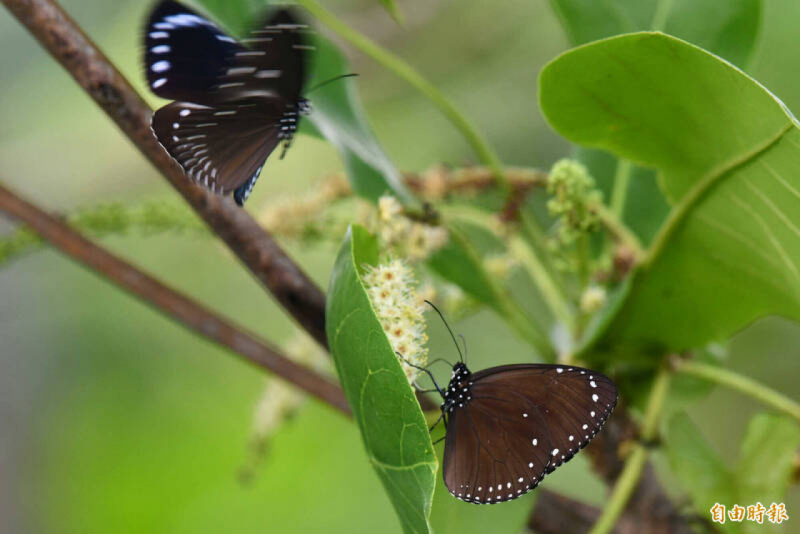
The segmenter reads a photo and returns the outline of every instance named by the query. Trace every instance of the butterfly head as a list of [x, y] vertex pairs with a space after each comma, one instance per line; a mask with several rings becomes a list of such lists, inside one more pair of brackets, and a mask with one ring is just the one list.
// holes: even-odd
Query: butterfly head
[[464, 363], [459, 362], [453, 366], [453, 370], [451, 379], [445, 392], [443, 402], [441, 408], [443, 412], [453, 412], [455, 409], [462, 408], [471, 400], [471, 373]]

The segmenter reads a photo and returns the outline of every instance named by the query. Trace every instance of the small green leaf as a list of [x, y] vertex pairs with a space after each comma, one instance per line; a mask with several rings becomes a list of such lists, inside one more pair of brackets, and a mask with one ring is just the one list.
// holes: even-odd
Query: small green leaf
[[403, 15], [398, 6], [395, 0], [378, 0], [386, 9], [398, 25], [404, 25], [404, 19]]
[[558, 16], [571, 43], [575, 46], [620, 34], [651, 30], [662, 31], [693, 43], [723, 57], [737, 65], [746, 65], [754, 48], [760, 29], [762, 6], [762, 0], [730, 0], [721, 3], [717, 0], [612, 0], [599, 2], [595, 0], [551, 0], [551, 6]]
[[742, 443], [740, 457], [736, 472], [740, 501], [750, 504], [760, 501], [767, 506], [773, 502], [778, 502], [782, 499], [789, 484], [797, 449], [800, 444], [800, 428], [795, 420], [785, 416], [767, 413], [762, 413], [753, 417], [749, 423]]
[[[797, 447], [800, 446], [800, 428], [793, 419], [779, 415], [762, 413], [753, 417], [749, 423], [742, 443], [739, 460], [733, 469], [729, 469], [706, 441], [700, 432], [685, 413], [678, 413], [669, 422], [666, 438], [666, 449], [673, 471], [690, 495], [697, 511], [705, 516], [716, 502], [722, 504], [729, 510], [734, 504], [744, 507], [760, 502], [768, 507], [772, 502], [781, 502], [789, 485]], [[725, 532], [759, 532], [763, 525], [726, 523]]]
[[332, 274], [326, 309], [326, 331], [341, 383], [361, 433], [366, 451], [394, 506], [405, 532], [412, 533], [426, 533], [430, 531], [428, 519], [434, 490], [437, 462], [426, 423], [412, 389], [374, 313], [359, 275], [365, 265], [376, 265], [378, 261], [377, 241], [364, 228], [356, 225], [351, 227], [339, 252]]
[[760, 316], [775, 314], [800, 320], [800, 135], [794, 119], [778, 99], [738, 69], [703, 50], [663, 34], [643, 33], [609, 39], [567, 52], [545, 67], [541, 75], [541, 104], [546, 117], [558, 131], [577, 143], [604, 148], [628, 159], [659, 168], [662, 188], [676, 206], [653, 242], [643, 267], [633, 275], [626, 298], [589, 341], [597, 353], [615, 350], [625, 357], [680, 351], [725, 338]]
[[682, 412], [672, 417], [668, 425], [666, 435], [666, 449], [673, 473], [682, 482], [682, 486], [690, 495], [697, 509], [701, 511], [710, 509], [717, 502], [729, 506], [735, 503], [736, 496], [733, 486], [733, 475], [716, 452], [710, 446], [686, 413]]

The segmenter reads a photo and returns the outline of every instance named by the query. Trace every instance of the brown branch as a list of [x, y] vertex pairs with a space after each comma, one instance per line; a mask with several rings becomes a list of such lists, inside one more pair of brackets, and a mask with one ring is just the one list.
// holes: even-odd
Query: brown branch
[[[589, 531], [602, 512], [599, 508], [545, 489], [539, 489], [534, 511], [529, 518], [527, 527], [539, 534], [583, 534]], [[635, 534], [638, 530], [637, 522], [629, 516], [623, 516], [613, 532], [617, 534]]]
[[[652, 464], [648, 462], [645, 466], [641, 477], [626, 507], [626, 516], [637, 518], [637, 529], [629, 531], [621, 528], [622, 521], [617, 525], [621, 532], [640, 532], [646, 534], [675, 533], [686, 534], [695, 531], [691, 528], [690, 519], [678, 510], [658, 480]], [[637, 439], [637, 427], [626, 407], [621, 405], [607, 422], [602, 432], [598, 434], [586, 449], [595, 470], [610, 487], [616, 481], [624, 466], [624, 457], [621, 450], [625, 443]]]
[[0, 209], [26, 224], [51, 244], [80, 263], [89, 267], [121, 288], [137, 296], [180, 324], [214, 342], [228, 348], [248, 361], [277, 375], [346, 414], [350, 412], [345, 396], [339, 387], [316, 373], [288, 359], [251, 334], [212, 313], [198, 303], [184, 296], [143, 272], [91, 242], [62, 222], [22, 199], [0, 184]]
[[32, 33], [41, 44], [72, 76], [184, 198], [197, 213], [228, 246], [289, 313], [323, 346], [327, 347], [324, 318], [325, 304], [324, 294], [245, 210], [239, 208], [229, 199], [210, 193], [190, 181], [179, 166], [158, 143], [150, 129], [150, 116], [152, 111], [127, 81], [60, 7], [51, 0], [1, 0], [12, 14]]

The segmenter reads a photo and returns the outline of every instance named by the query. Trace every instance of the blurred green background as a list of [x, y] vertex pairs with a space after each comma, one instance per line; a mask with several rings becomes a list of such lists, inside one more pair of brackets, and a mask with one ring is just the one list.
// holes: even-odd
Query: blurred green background
[[[242, 486], [235, 475], [245, 461], [253, 410], [263, 388], [264, 375], [188, 332], [56, 253], [45, 250], [16, 260], [0, 268], [0, 532], [64, 533], [127, 532], [339, 532], [400, 531], [391, 506], [364, 456], [356, 427], [328, 407], [312, 401], [273, 438], [269, 454], [250, 486]], [[375, 0], [328, 0], [325, 4], [354, 26], [405, 58], [474, 119], [507, 164], [546, 168], [573, 149], [548, 128], [537, 109], [536, 79], [541, 66], [569, 45], [548, 3], [531, 0], [483, 1], [402, 0], [407, 26], [400, 29]], [[0, 181], [52, 211], [63, 211], [110, 201], [135, 202], [176, 196], [103, 114], [5, 10], [0, 19]], [[296, 328], [227, 250], [209, 237], [165, 235], [150, 237], [112, 237], [102, 244], [170, 284], [278, 344], [293, 338]], [[443, 162], [456, 166], [475, 161], [463, 139], [423, 97], [346, 45], [374, 130], [399, 169], [415, 171]], [[731, 341], [728, 366], [796, 397], [800, 363], [800, 328], [785, 321], [767, 318], [741, 332]], [[145, 90], [141, 73], [139, 34], [149, 2], [65, 0], [61, 4], [154, 105], [160, 104]], [[800, 54], [795, 54], [800, 4], [791, 0], [766, 2], [761, 38], [751, 64], [743, 67], [797, 112], [800, 108]], [[270, 161], [246, 209], [258, 215], [277, 194], [303, 191], [323, 175], [342, 168], [333, 149], [322, 141], [300, 136], [284, 161]], [[730, 391], [719, 389], [690, 408], [690, 415], [725, 459], [734, 462], [745, 423], [761, 406]], [[487, 311], [454, 325], [463, 332], [482, 332], [468, 337], [474, 367], [531, 360], [528, 347]], [[603, 488], [581, 456], [548, 478], [544, 486], [595, 503], [603, 502]], [[324, 245], [314, 249], [286, 244], [292, 254], [325, 288], [335, 250]], [[441, 328], [431, 322], [431, 354], [449, 357], [453, 348]], [[800, 489], [793, 487], [786, 500], [789, 515], [800, 512]], [[14, 226], [0, 218], [0, 233]], [[659, 463], [660, 470], [670, 482], [668, 465]], [[791, 533], [792, 520], [780, 530]]]

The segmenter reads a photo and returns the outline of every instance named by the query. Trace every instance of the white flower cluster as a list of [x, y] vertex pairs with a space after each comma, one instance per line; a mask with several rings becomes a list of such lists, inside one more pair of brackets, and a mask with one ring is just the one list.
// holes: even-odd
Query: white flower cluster
[[445, 228], [438, 226], [432, 226], [414, 221], [405, 216], [401, 204], [392, 196], [384, 195], [378, 201], [378, 232], [386, 248], [393, 248], [412, 261], [421, 261], [446, 244], [448, 239], [448, 234]]
[[607, 300], [606, 290], [596, 285], [590, 285], [582, 294], [580, 300], [580, 307], [582, 312], [589, 313], [594, 313], [603, 307]]
[[393, 350], [403, 357], [399, 358], [409, 382], [413, 383], [420, 371], [411, 365], [423, 367], [427, 364], [428, 350], [425, 345], [428, 339], [425, 330], [426, 326], [423, 315], [423, 302], [416, 292], [417, 281], [411, 268], [406, 262], [400, 259], [396, 259], [376, 267], [369, 267], [362, 278], [374, 310], [385, 332]]

